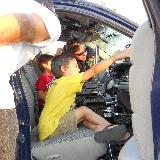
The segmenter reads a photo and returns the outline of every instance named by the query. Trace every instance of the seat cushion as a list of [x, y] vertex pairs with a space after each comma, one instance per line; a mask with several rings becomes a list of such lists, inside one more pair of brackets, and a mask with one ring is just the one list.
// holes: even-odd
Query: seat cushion
[[104, 154], [107, 150], [107, 148], [105, 144], [99, 143], [94, 141], [94, 137], [93, 136], [94, 134], [92, 130], [84, 128], [82, 128], [77, 131], [72, 133], [71, 133], [58, 137], [47, 140], [43, 142], [37, 142], [32, 144], [32, 157], [39, 160], [55, 159], [60, 160], [93, 160], [95, 159], [96, 160], [99, 156]]

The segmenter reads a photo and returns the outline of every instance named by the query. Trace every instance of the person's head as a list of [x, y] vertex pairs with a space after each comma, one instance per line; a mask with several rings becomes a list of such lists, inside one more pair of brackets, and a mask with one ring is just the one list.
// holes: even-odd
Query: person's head
[[75, 58], [77, 59], [75, 60], [84, 61], [85, 61], [87, 56], [87, 53], [85, 45], [77, 39], [73, 39], [69, 40], [66, 44], [66, 50], [67, 54], [74, 57]]
[[73, 75], [77, 73], [79, 73], [80, 70], [79, 69], [76, 59], [74, 57], [63, 54], [64, 55], [58, 55], [53, 58], [51, 64], [51, 69], [56, 79], [60, 78], [64, 76], [69, 76]]
[[58, 48], [56, 52], [55, 56], [60, 55], [64, 53], [63, 48]]
[[51, 70], [51, 63], [53, 56], [52, 55], [44, 54], [42, 56], [41, 54], [39, 58], [38, 59], [38, 64], [41, 71], [41, 72], [48, 71], [50, 72]]
[[95, 49], [91, 48], [93, 47], [86, 46], [87, 52], [87, 62], [91, 68], [95, 63], [95, 56], [96, 52]]

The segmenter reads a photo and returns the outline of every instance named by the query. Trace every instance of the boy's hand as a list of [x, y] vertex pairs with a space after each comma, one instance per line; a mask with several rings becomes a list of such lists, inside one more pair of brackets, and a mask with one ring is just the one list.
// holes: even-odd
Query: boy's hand
[[90, 68], [90, 69], [84, 72], [82, 78], [81, 82], [83, 82], [87, 80], [101, 72], [108, 68], [109, 66], [113, 64], [116, 60], [120, 60], [126, 58], [130, 56], [131, 49], [128, 48], [119, 53], [117, 53], [110, 58], [108, 58], [104, 60], [103, 60], [99, 63], [98, 63]]
[[114, 62], [117, 60], [126, 59], [124, 58], [130, 57], [131, 49], [132, 48], [129, 48], [125, 49], [119, 53], [114, 54], [111, 58]]

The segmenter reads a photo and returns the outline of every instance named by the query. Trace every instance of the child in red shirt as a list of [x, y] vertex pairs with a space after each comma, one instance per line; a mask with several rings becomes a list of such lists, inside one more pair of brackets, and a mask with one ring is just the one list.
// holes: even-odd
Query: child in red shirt
[[40, 56], [38, 60], [38, 64], [40, 69], [42, 73], [39, 77], [37, 81], [36, 80], [36, 85], [38, 101], [38, 105], [40, 113], [41, 113], [42, 110], [44, 106], [46, 94], [47, 94], [48, 90], [51, 86], [53, 83], [55, 78], [52, 72], [51, 71], [51, 61], [53, 57], [52, 55], [44, 54]]

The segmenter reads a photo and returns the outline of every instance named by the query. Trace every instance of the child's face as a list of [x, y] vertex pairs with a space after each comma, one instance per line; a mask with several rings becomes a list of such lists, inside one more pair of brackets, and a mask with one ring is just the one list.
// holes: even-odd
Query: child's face
[[72, 59], [74, 60], [70, 60], [70, 62], [68, 66], [67, 65], [66, 70], [67, 76], [69, 76], [79, 73], [80, 70], [77, 63], [76, 59]]

